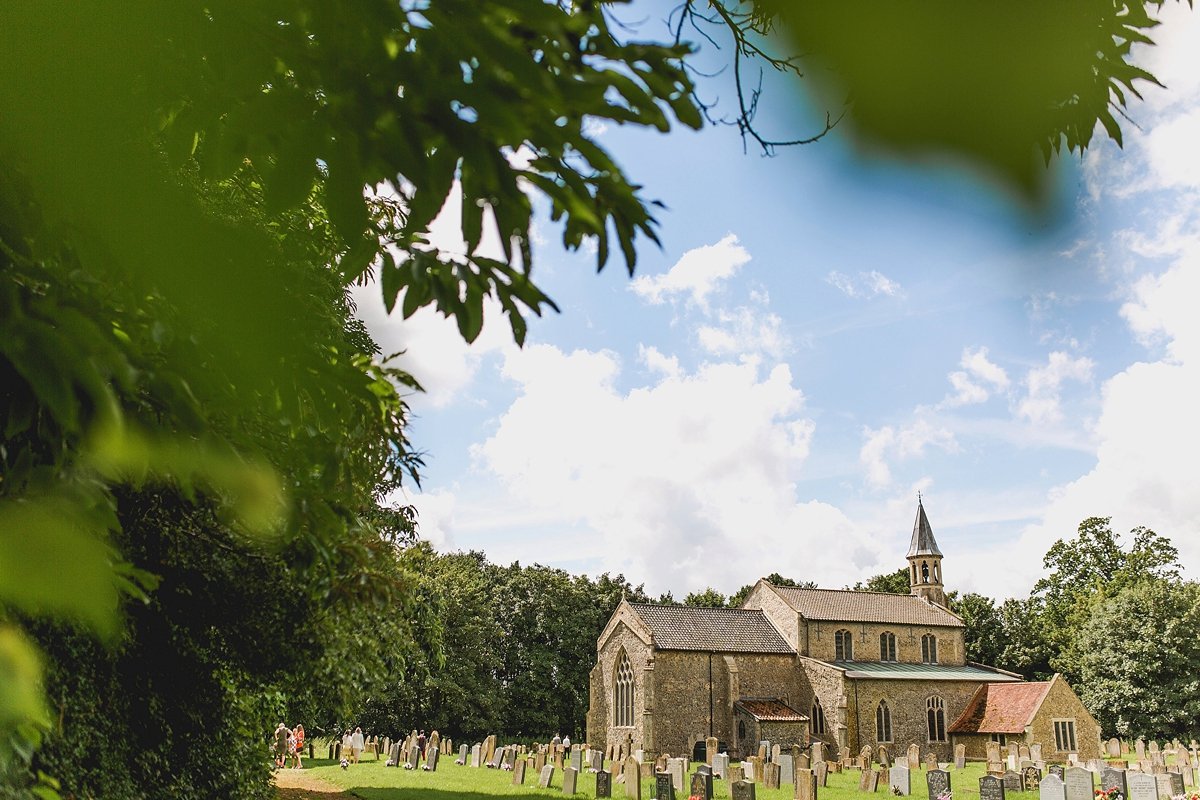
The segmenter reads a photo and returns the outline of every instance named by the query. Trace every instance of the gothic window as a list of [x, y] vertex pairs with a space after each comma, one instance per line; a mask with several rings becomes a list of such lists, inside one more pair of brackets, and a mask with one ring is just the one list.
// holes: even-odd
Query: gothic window
[[944, 701], [939, 697], [933, 696], [927, 699], [927, 716], [928, 738], [930, 742], [942, 742], [946, 740]]
[[814, 697], [810, 717], [811, 733], [818, 736], [825, 734], [826, 730], [825, 716], [819, 698]]
[[853, 636], [851, 632], [847, 630], [840, 630], [835, 633], [835, 660], [840, 661], [853, 661]]
[[876, 710], [876, 740], [881, 743], [893, 741], [892, 736], [892, 730], [890, 710], [886, 701], [880, 701]]
[[634, 674], [631, 662], [623, 648], [618, 657], [614, 678], [614, 726], [619, 727], [634, 727]]
[[936, 636], [932, 634], [926, 634], [922, 636], [922, 663], [927, 664], [938, 664], [937, 641]]
[[897, 662], [896, 638], [893, 633], [889, 632], [885, 632], [880, 634], [880, 662]]
[[929, 583], [929, 569], [928, 562], [923, 562], [921, 570], [922, 579], [922, 583]]

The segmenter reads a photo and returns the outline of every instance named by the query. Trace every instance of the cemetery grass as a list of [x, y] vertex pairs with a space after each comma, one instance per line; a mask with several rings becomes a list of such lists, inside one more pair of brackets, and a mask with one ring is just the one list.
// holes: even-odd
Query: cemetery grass
[[[492, 769], [464, 767], [443, 760], [436, 773], [382, 766], [385, 762], [368, 759], [343, 771], [336, 762], [322, 759], [306, 759], [306, 770], [364, 800], [482, 800], [493, 797], [562, 797], [562, 771], [556, 770], [550, 789], [537, 788], [538, 776], [529, 768], [524, 786], [512, 786], [512, 772]], [[818, 800], [864, 800], [864, 793], [858, 791], [859, 771], [850, 770], [828, 775], [827, 786], [818, 790]], [[978, 782], [986, 770], [983, 763], [969, 762], [965, 770], [951, 770], [952, 793], [956, 800], [978, 795]], [[756, 787], [756, 800], [793, 800], [793, 785], [784, 783], [779, 790], [766, 790], [760, 782]], [[595, 774], [581, 773], [578, 779], [576, 798], [595, 798]], [[925, 800], [925, 769], [912, 772], [913, 799]], [[714, 800], [727, 800], [730, 796], [728, 782], [714, 781]], [[1038, 800], [1038, 791], [1021, 793], [1008, 793], [1005, 800]], [[612, 783], [613, 800], [625, 800], [625, 788], [623, 783]], [[649, 800], [651, 780], [643, 779], [641, 799]], [[889, 798], [887, 787], [881, 786], [874, 796], [878, 798]], [[686, 792], [676, 794], [677, 800], [688, 800]], [[693, 763], [688, 776], [697, 765]]]

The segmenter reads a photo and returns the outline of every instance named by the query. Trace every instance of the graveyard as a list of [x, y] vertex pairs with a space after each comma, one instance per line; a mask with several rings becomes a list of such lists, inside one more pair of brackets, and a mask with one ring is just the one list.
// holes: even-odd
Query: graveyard
[[[1194, 790], [1195, 749], [1140, 743], [1122, 745], [1114, 740], [1106, 744], [1106, 758], [1086, 764], [1026, 764], [1022, 770], [1016, 756], [1003, 756], [999, 762], [969, 761], [935, 764], [913, 761], [914, 768], [894, 763], [889, 767], [853, 759], [817, 763], [818, 769], [797, 771], [809, 784], [796, 787], [792, 758], [784, 753], [762, 764], [761, 775], [746, 775], [758, 767], [758, 760], [728, 764], [718, 757], [716, 771], [725, 771], [727, 778], [713, 776], [709, 796], [702, 773], [707, 770], [705, 763], [663, 758], [642, 763], [633, 755], [616, 765], [581, 746], [556, 758], [549, 753], [522, 753], [494, 745], [490, 761], [485, 742], [476, 757], [475, 748], [460, 747], [461, 763], [439, 757], [435, 769], [391, 767], [387, 754], [368, 753], [360, 763], [343, 768], [337, 760], [322, 758], [307, 761], [304, 776], [364, 800], [406, 800], [420, 798], [478, 800], [485, 797], [560, 797], [686, 800], [693, 798], [724, 800], [864, 800], [864, 795], [907, 796], [931, 800], [948, 795], [960, 798], [979, 796], [980, 800], [1093, 800], [1100, 790], [1117, 789], [1113, 800], [1158, 800], [1191, 796]], [[631, 782], [634, 769], [640, 778]], [[738, 777], [755, 777], [734, 783]], [[637, 791], [626, 788], [636, 782]]]

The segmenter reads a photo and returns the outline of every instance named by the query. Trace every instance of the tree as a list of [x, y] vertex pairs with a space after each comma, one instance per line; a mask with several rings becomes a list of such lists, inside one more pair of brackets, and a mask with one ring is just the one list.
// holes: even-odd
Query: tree
[[1200, 585], [1159, 578], [1125, 586], [1120, 591], [1097, 599], [1069, 649], [1056, 663], [1075, 675], [1080, 698], [1097, 719], [1105, 732], [1127, 738], [1162, 738], [1183, 737], [1195, 734], [1195, 721], [1200, 714], [1200, 687], [1194, 677], [1194, 666], [1200, 658]]
[[716, 608], [721, 608], [726, 606], [726, 597], [710, 587], [701, 592], [694, 592], [690, 593], [686, 596], [683, 605], [690, 606]]
[[855, 591], [869, 591], [899, 594], [910, 594], [911, 586], [908, 568], [900, 568], [896, 572], [878, 575], [869, 578], [866, 583], [859, 582], [853, 587]]
[[[774, 586], [808, 588], [817, 588], [817, 583], [813, 581], [797, 581], [784, 577], [777, 572], [761, 578]], [[731, 595], [728, 601], [728, 606], [732, 608], [738, 608], [753, 589], [755, 584], [747, 584], [740, 588], [735, 594]]]
[[976, 593], [968, 593], [952, 602], [952, 610], [961, 617], [964, 623], [964, 636], [967, 661], [995, 666], [1001, 664], [1007, 645], [1007, 638], [1002, 617], [995, 605], [995, 601]]

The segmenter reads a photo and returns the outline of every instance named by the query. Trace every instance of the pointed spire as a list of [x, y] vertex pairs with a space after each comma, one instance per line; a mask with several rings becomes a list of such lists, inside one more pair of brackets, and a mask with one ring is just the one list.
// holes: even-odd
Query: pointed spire
[[919, 495], [918, 508], [911, 541], [908, 556], [933, 555], [942, 556], [934, 538], [932, 530], [923, 507], [923, 503]]

